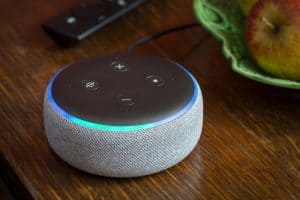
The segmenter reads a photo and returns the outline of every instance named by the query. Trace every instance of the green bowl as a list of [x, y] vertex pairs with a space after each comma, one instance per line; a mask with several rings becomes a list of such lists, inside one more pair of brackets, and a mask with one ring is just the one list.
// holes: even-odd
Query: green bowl
[[265, 73], [258, 68], [256, 64], [251, 58], [248, 53], [247, 48], [245, 42], [244, 34], [245, 18], [241, 12], [238, 6], [235, 2], [235, 0], [194, 0], [194, 10], [198, 19], [203, 26], [208, 30], [218, 39], [222, 41], [223, 47], [223, 52], [226, 58], [231, 59], [232, 68], [234, 71], [248, 78], [267, 84], [275, 86], [293, 89], [300, 89], [300, 82], [278, 78], [272, 76]]

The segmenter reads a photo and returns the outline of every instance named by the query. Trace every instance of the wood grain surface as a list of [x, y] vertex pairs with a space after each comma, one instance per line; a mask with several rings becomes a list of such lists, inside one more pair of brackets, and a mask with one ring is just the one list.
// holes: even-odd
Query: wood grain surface
[[137, 52], [167, 57], [184, 65], [195, 75], [202, 89], [205, 103], [204, 127], [201, 139], [194, 151], [181, 163], [163, 172], [146, 177], [130, 179], [114, 179], [95, 176], [76, 170], [57, 157], [48, 145], [43, 128], [42, 107], [43, 95], [50, 78], [61, 66], [89, 56], [125, 50], [130, 43], [137, 39], [165, 28], [195, 21], [192, 9], [192, 0], [150, 0], [134, 11], [104, 29], [87, 40], [72, 48], [60, 48], [41, 29], [41, 23], [55, 15], [74, 5], [78, 4], [79, 0], [0, 0], [0, 150], [5, 164], [1, 166], [1, 174], [7, 181], [16, 182], [17, 187], [10, 185], [17, 195], [16, 189], [28, 191], [30, 198], [41, 199], [216, 199], [300, 199], [300, 91], [296, 91], [272, 87], [243, 78], [232, 71], [229, 63], [222, 55], [221, 45], [201, 27], [171, 34], [138, 48]]

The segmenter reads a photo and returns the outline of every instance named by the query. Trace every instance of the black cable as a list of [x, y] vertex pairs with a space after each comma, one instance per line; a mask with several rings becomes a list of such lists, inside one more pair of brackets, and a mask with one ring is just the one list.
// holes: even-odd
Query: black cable
[[186, 24], [170, 28], [154, 34], [150, 35], [138, 40], [131, 44], [128, 48], [128, 52], [132, 52], [135, 48], [148, 42], [154, 40], [163, 36], [170, 33], [180, 31], [194, 27], [199, 26], [201, 25], [197, 22], [195, 23]]

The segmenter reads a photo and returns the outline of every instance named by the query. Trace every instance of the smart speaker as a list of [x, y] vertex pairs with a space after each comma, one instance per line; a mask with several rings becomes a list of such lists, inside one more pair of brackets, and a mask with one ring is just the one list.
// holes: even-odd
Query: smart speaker
[[64, 161], [77, 168], [92, 174], [110, 177], [137, 177], [159, 172], [176, 164], [185, 158], [194, 149], [201, 135], [203, 116], [203, 100], [200, 88], [196, 80], [183, 66], [162, 58], [137, 54], [118, 53], [113, 55], [89, 58], [67, 66], [57, 72], [51, 80], [47, 88], [44, 99], [44, 123], [47, 138], [51, 147]]

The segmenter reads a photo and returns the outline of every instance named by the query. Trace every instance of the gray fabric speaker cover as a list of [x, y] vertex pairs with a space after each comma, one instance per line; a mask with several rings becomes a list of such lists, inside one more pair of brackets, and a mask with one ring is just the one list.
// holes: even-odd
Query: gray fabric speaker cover
[[186, 113], [174, 120], [158, 126], [138, 131], [126, 132], [115, 132], [98, 130], [81, 126], [65, 118], [55, 111], [48, 99], [47, 91], [44, 100], [44, 121], [47, 138], [53, 150], [65, 161], [71, 165], [79, 169], [93, 174], [110, 177], [137, 177], [159, 172], [176, 164], [188, 156], [197, 144], [201, 134], [203, 119], [203, 101], [201, 91], [199, 89], [197, 98], [193, 106]]

